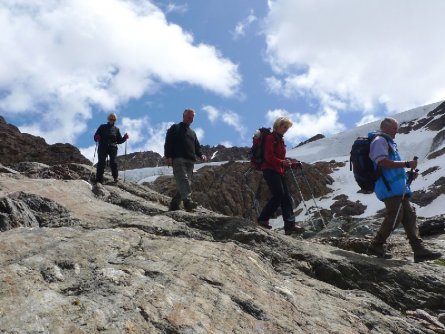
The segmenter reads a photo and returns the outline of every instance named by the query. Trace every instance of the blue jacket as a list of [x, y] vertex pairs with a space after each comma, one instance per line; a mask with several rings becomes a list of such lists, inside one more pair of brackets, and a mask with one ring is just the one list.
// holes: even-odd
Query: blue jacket
[[[374, 191], [378, 199], [383, 201], [385, 199], [397, 196], [402, 196], [405, 190], [407, 183], [407, 176], [404, 168], [388, 168], [380, 167], [382, 171], [382, 176], [377, 179], [375, 186]], [[387, 141], [390, 148], [388, 152], [388, 159], [394, 161], [400, 161], [401, 159], [399, 153], [397, 149], [397, 145], [392, 138], [388, 136], [384, 136]], [[367, 137], [375, 137], [373, 141], [378, 137], [383, 137], [378, 134], [373, 133], [369, 133]], [[410, 188], [408, 185], [405, 195], [406, 197], [410, 197], [412, 193]], [[390, 189], [386, 186], [383, 177], [385, 178]], [[378, 165], [374, 162], [375, 169], [377, 170]], [[372, 151], [372, 142], [371, 144], [371, 153]]]

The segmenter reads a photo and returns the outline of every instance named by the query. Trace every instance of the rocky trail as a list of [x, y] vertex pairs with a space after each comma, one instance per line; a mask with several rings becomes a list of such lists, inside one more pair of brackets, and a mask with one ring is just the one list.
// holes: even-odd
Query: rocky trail
[[[313, 333], [445, 333], [441, 314], [445, 312], [445, 260], [414, 264], [402, 231], [397, 231], [391, 240], [394, 260], [384, 260], [363, 254], [368, 238], [379, 224], [379, 219], [333, 219], [325, 230], [308, 232], [305, 236], [290, 237], [277, 230], [268, 231], [258, 228], [250, 220], [216, 213], [200, 206], [195, 212], [167, 211], [169, 198], [143, 186], [128, 182], [106, 182], [103, 186], [88, 183], [92, 171], [89, 166], [72, 164], [61, 167], [27, 163], [19, 171], [0, 166], [0, 333], [9, 333]], [[436, 249], [445, 250], [444, 217], [435, 217], [435, 229], [428, 229], [433, 220], [423, 221], [427, 243]]]

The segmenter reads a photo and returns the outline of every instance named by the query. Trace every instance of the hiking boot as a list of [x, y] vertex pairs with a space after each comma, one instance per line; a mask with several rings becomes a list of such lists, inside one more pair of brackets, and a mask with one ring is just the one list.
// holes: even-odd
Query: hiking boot
[[259, 225], [261, 227], [268, 229], [272, 229], [272, 227], [269, 222], [269, 220], [258, 220], [257, 218], [256, 222], [258, 226]]
[[416, 263], [430, 260], [434, 260], [439, 258], [443, 255], [439, 252], [437, 252], [430, 250], [426, 248], [422, 245], [417, 245], [419, 246], [414, 247], [414, 262]]
[[184, 201], [183, 202], [185, 210], [189, 212], [192, 211], [197, 208], [198, 205], [199, 204], [191, 200], [186, 200]]
[[114, 183], [117, 183], [118, 182], [118, 178], [116, 176], [114, 179]]
[[296, 225], [286, 228], [285, 229], [285, 235], [300, 234], [304, 232], [305, 230], [304, 228], [298, 225]]
[[180, 209], [180, 203], [175, 201], [171, 201], [169, 205], [169, 206], [168, 210], [171, 211], [176, 211]]
[[392, 258], [391, 254], [390, 254], [386, 251], [386, 247], [381, 243], [372, 242], [369, 246], [368, 249], [368, 253], [375, 256], [380, 257], [378, 258], [388, 259]]

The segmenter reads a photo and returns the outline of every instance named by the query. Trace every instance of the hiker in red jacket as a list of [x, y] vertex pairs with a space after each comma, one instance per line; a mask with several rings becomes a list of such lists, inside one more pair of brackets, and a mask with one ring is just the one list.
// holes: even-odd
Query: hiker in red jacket
[[286, 235], [303, 232], [303, 228], [295, 224], [295, 217], [293, 213], [292, 202], [285, 176], [286, 169], [298, 167], [302, 165], [285, 159], [286, 154], [286, 150], [283, 138], [284, 135], [293, 124], [291, 120], [285, 117], [278, 117], [274, 123], [273, 128], [273, 132], [266, 137], [265, 142], [263, 162], [261, 165], [263, 176], [271, 192], [272, 196], [263, 209], [257, 220], [257, 224], [265, 228], [271, 229], [272, 227], [269, 223], [270, 218], [281, 205], [282, 214], [284, 222], [284, 229]]

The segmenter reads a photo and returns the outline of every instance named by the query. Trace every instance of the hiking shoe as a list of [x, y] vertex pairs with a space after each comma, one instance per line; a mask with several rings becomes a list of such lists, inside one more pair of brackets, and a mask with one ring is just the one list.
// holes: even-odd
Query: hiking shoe
[[180, 203], [172, 201], [173, 202], [170, 202], [168, 210], [171, 211], [176, 211], [180, 209]]
[[116, 178], [118, 177], [114, 178], [114, 183], [117, 183], [118, 182], [118, 178]]
[[257, 225], [259, 225], [261, 227], [268, 229], [272, 229], [272, 227], [269, 222], [269, 220], [262, 221], [260, 220], [256, 220]]
[[198, 205], [199, 204], [191, 200], [187, 200], [183, 202], [185, 210], [189, 212], [192, 211], [197, 208]]
[[285, 235], [299, 234], [303, 233], [305, 229], [302, 227], [298, 225], [294, 225], [294, 226], [287, 228], [285, 228]]
[[368, 249], [368, 253], [375, 256], [380, 257], [378, 258], [388, 259], [392, 258], [392, 255], [386, 251], [386, 247], [383, 244], [379, 243], [372, 242], [369, 246]]
[[434, 260], [439, 258], [443, 255], [439, 252], [432, 251], [428, 249], [427, 249], [422, 246], [423, 247], [420, 247], [414, 251], [414, 262], [416, 263], [430, 260]]

